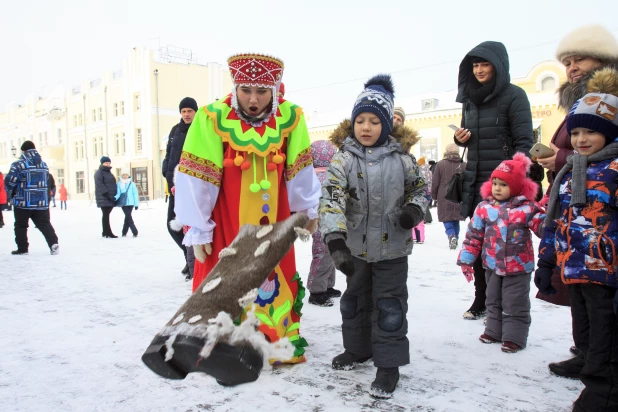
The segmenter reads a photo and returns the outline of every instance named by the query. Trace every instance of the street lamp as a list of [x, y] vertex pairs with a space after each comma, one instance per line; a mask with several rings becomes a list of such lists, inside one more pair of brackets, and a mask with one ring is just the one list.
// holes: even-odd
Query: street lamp
[[17, 150], [17, 149], [14, 145], [13, 147], [12, 145], [11, 150], [13, 157], [18, 157], [16, 156]]

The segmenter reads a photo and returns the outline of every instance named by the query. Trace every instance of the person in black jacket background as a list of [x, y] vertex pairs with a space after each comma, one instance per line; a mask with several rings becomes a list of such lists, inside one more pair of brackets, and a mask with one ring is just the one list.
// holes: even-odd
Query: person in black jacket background
[[53, 207], [56, 207], [55, 201], [56, 189], [55, 179], [51, 173], [49, 173], [48, 176], [48, 186], [50, 198], [51, 202], [53, 202]]
[[109, 219], [111, 212], [115, 206], [115, 198], [117, 191], [116, 179], [111, 172], [111, 159], [104, 155], [100, 160], [101, 165], [94, 175], [95, 187], [95, 196], [97, 207], [101, 208], [102, 212], [102, 227], [103, 229], [102, 236], [106, 238], [118, 238], [112, 232]]
[[[467, 162], [464, 177], [462, 201], [460, 213], [463, 218], [472, 217], [476, 207], [481, 201], [480, 186], [489, 179], [493, 170], [505, 159], [511, 159], [515, 152], [522, 152], [528, 154], [533, 144], [533, 133], [531, 109], [529, 101], [523, 89], [510, 83], [509, 62], [507, 50], [501, 42], [487, 41], [476, 46], [465, 56], [460, 65], [459, 73], [457, 102], [463, 103], [461, 128], [455, 132], [455, 144], [467, 147]], [[464, 314], [465, 319], [478, 319], [485, 313], [486, 283], [481, 258], [474, 263], [475, 291], [475, 299], [472, 305]]]
[[[173, 239], [183, 252], [186, 261], [187, 252], [186, 248], [182, 243], [184, 236], [182, 231], [177, 232], [171, 229], [168, 223], [176, 217], [174, 210], [175, 202], [174, 172], [176, 167], [179, 163], [187, 132], [193, 120], [198, 109], [197, 102], [192, 97], [186, 97], [179, 103], [179, 109], [181, 116], [181, 121], [170, 130], [165, 157], [162, 166], [162, 172], [167, 182], [170, 194], [168, 203], [167, 224], [168, 231]], [[188, 265], [185, 265], [182, 273], [190, 277]]]

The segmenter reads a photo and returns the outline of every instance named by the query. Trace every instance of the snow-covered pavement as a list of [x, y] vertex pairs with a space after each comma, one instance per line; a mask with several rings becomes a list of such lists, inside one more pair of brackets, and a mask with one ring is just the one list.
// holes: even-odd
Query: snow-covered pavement
[[[60, 239], [60, 255], [51, 257], [41, 233], [30, 225], [30, 255], [12, 257], [9, 252], [15, 249], [12, 214], [4, 211], [6, 226], [0, 230], [0, 411], [238, 411], [242, 410], [349, 411], [374, 410], [397, 411], [567, 411], [582, 389], [582, 383], [549, 375], [546, 363], [569, 358], [570, 337], [570, 311], [532, 298], [532, 323], [528, 349], [516, 354], [503, 354], [499, 345], [484, 345], [477, 340], [483, 329], [483, 321], [465, 321], [461, 316], [472, 300], [475, 287], [467, 283], [455, 263], [457, 252], [449, 250], [443, 228], [434, 215], [434, 223], [426, 225], [427, 241], [414, 247], [409, 269], [409, 334], [412, 363], [401, 369], [401, 380], [392, 400], [374, 401], [366, 392], [376, 372], [372, 364], [363, 365], [353, 372], [332, 371], [330, 364], [332, 357], [342, 351], [338, 302], [331, 309], [304, 304], [301, 332], [308, 342], [307, 363], [264, 370], [257, 382], [229, 388], [222, 387], [206, 375], [192, 374], [182, 381], [163, 380], [143, 365], [140, 358], [152, 339], [190, 294], [191, 286], [179, 272], [184, 265], [182, 254], [169, 236], [165, 226], [166, 204], [156, 200], [134, 212], [139, 238], [101, 239], [101, 211], [87, 202], [69, 201], [69, 211], [52, 208], [52, 221]], [[306, 281], [311, 255], [311, 243], [296, 242], [298, 272]], [[111, 214], [113, 231], [119, 236], [123, 215], [118, 208]], [[336, 288], [345, 289], [345, 277], [339, 273]], [[537, 291], [532, 284], [532, 297]]]

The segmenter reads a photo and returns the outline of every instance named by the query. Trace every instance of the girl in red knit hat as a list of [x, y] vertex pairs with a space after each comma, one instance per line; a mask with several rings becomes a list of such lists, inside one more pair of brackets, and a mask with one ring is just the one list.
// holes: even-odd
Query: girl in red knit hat
[[487, 310], [487, 319], [485, 331], [479, 338], [482, 343], [502, 343], [502, 352], [513, 353], [526, 347], [530, 323], [530, 288], [531, 274], [535, 268], [534, 252], [531, 237], [531, 230], [540, 238], [543, 232], [545, 210], [535, 201], [538, 185], [525, 176], [532, 162], [522, 153], [516, 153], [512, 160], [505, 160], [494, 170], [489, 180], [482, 185], [480, 193], [484, 199], [476, 208], [468, 228], [457, 263], [461, 268], [469, 283], [474, 277], [473, 263], [481, 253], [487, 286], [486, 304]]

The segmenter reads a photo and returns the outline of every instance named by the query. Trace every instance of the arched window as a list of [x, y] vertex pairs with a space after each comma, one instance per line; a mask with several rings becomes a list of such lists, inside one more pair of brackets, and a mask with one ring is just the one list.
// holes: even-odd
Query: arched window
[[556, 89], [556, 82], [555, 78], [551, 76], [546, 76], [541, 82], [541, 90], [544, 91], [551, 91]]

